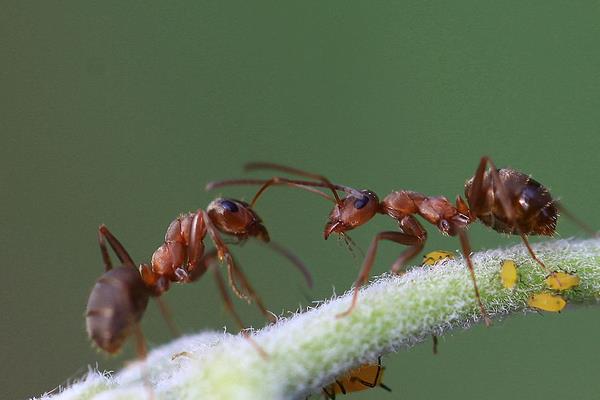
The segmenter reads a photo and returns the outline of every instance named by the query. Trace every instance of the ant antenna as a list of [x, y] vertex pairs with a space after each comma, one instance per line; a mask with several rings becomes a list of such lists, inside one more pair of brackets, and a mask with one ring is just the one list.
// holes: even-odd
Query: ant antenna
[[[336, 203], [335, 199], [319, 190], [313, 187], [327, 187], [326, 185], [320, 182], [293, 180], [281, 177], [275, 177], [270, 179], [230, 179], [210, 182], [205, 185], [205, 190], [208, 191], [226, 186], [241, 185], [260, 185], [264, 186], [279, 185], [284, 185], [297, 188], [303, 190], [316, 194], [331, 202]], [[261, 193], [267, 188], [265, 188], [258, 191]], [[257, 196], [252, 200], [255, 204]], [[335, 188], [340, 185], [334, 185]], [[253, 207], [254, 204], [250, 205]]]
[[361, 198], [363, 195], [360, 191], [351, 187], [332, 183], [329, 179], [322, 175], [309, 172], [295, 168], [275, 163], [263, 162], [252, 162], [245, 164], [244, 168], [246, 171], [263, 170], [274, 170], [299, 176], [305, 177], [319, 181], [321, 187], [326, 187], [332, 190], [337, 204], [342, 204], [335, 190], [340, 190], [357, 197]]

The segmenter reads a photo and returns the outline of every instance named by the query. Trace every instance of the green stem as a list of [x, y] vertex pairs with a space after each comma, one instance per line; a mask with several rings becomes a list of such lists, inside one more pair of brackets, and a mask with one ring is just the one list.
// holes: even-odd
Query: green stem
[[[471, 280], [462, 257], [431, 267], [418, 267], [401, 277], [384, 274], [360, 291], [358, 306], [350, 316], [341, 318], [335, 316], [348, 308], [351, 293], [326, 301], [315, 308], [281, 320], [255, 333], [253, 338], [270, 356], [265, 360], [249, 342], [239, 335], [207, 333], [182, 338], [154, 350], [145, 364], [130, 366], [109, 380], [92, 373], [85, 381], [75, 385], [55, 398], [90, 398], [101, 392], [109, 398], [144, 398], [149, 394], [147, 387], [152, 386], [153, 395], [161, 399], [303, 399], [308, 393], [315, 392], [342, 373], [363, 363], [375, 360], [377, 356], [423, 340], [431, 334], [439, 335], [456, 326], [464, 326], [480, 320]], [[490, 316], [494, 317], [526, 309], [529, 295], [546, 290], [543, 271], [520, 245], [511, 248], [475, 253], [473, 259], [482, 300]], [[550, 241], [535, 246], [535, 251], [551, 270], [576, 271], [581, 280], [580, 286], [562, 293], [569, 303], [592, 301], [600, 297], [600, 239], [581, 241], [568, 240]], [[515, 289], [505, 289], [500, 282], [499, 273], [501, 260], [512, 259], [519, 265], [520, 279]], [[186, 352], [172, 360], [172, 355]]]

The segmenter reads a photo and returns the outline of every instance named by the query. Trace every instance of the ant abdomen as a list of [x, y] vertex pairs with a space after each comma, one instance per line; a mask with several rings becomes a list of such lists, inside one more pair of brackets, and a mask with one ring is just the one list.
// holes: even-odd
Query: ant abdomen
[[[514, 215], [513, 221], [508, 217], [502, 205], [497, 192], [500, 185], [494, 186], [489, 171], [485, 174], [483, 187], [487, 189], [484, 202], [480, 210], [474, 210], [481, 221], [486, 225], [498, 232], [511, 234], [540, 235], [550, 236], [555, 232], [558, 215], [558, 211], [554, 201], [548, 189], [528, 175], [509, 168], [502, 168], [497, 171], [503, 189], [511, 204]], [[471, 190], [473, 178], [465, 184], [465, 194], [467, 199], [471, 199]]]
[[132, 330], [140, 320], [147, 306], [150, 295], [150, 291], [141, 278], [139, 272], [134, 268], [122, 266], [108, 270], [98, 279], [89, 296], [86, 312], [86, 326], [88, 335], [99, 348], [111, 354], [118, 352], [126, 338], [131, 334]]

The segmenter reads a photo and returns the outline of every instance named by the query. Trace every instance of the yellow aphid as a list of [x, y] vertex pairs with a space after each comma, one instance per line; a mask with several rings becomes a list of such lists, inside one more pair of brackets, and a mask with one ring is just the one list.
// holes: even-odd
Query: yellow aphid
[[565, 307], [567, 303], [565, 299], [559, 295], [555, 295], [551, 293], [544, 292], [540, 293], [531, 295], [528, 301], [528, 305], [533, 308], [551, 312], [559, 312]]
[[555, 271], [548, 276], [544, 281], [549, 288], [560, 291], [567, 290], [577, 286], [580, 284], [580, 279], [575, 273], [561, 272]]
[[518, 280], [518, 274], [517, 267], [516, 263], [512, 260], [503, 260], [501, 264], [501, 270], [500, 275], [502, 284], [505, 288], [510, 289], [514, 288]]
[[454, 253], [446, 251], [440, 250], [436, 250], [438, 251], [433, 251], [426, 254], [423, 259], [422, 264], [423, 265], [433, 265], [445, 260], [452, 259], [454, 259]]

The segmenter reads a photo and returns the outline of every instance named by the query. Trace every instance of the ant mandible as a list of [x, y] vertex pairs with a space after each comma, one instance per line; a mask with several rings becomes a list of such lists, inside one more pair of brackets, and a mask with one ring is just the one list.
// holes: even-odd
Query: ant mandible
[[[271, 242], [267, 231], [258, 215], [243, 201], [219, 198], [209, 204], [208, 209], [181, 215], [170, 224], [163, 243], [153, 254], [151, 264], [140, 264], [139, 271], [123, 246], [103, 224], [99, 229], [99, 243], [105, 267], [105, 273], [99, 278], [90, 294], [87, 307], [86, 320], [88, 334], [98, 347], [109, 353], [116, 353], [133, 330], [136, 334], [138, 354], [145, 355], [145, 345], [139, 324], [147, 305], [149, 297], [158, 297], [168, 290], [171, 282], [188, 283], [196, 281], [217, 261], [226, 260], [230, 285], [237, 295], [247, 300], [253, 299], [262, 313], [272, 320], [273, 316], [269, 313], [241, 270], [221, 237], [221, 233], [233, 236], [239, 244], [252, 237], [269, 244], [270, 248], [286, 257], [301, 270], [311, 287], [312, 282], [309, 272], [295, 256], [280, 245]], [[218, 268], [212, 267], [213, 272], [222, 298], [226, 307], [240, 328], [245, 328], [242, 320], [235, 311]], [[122, 265], [114, 269], [107, 249], [106, 240], [117, 255]], [[208, 232], [217, 249], [205, 252], [203, 240]], [[244, 293], [238, 288], [236, 280], [240, 280]]]
[[[400, 274], [407, 262], [422, 250], [427, 238], [427, 233], [415, 216], [419, 216], [437, 227], [442, 234], [459, 237], [462, 249], [472, 280], [476, 298], [486, 326], [491, 322], [481, 301], [470, 254], [471, 248], [465, 229], [477, 220], [498, 232], [519, 235], [531, 256], [545, 272], [549, 271], [532, 249], [528, 240], [529, 235], [554, 235], [559, 210], [589, 231], [588, 227], [569, 213], [553, 199], [547, 189], [529, 176], [510, 168], [497, 169], [490, 158], [483, 156], [475, 173], [465, 184], [464, 190], [466, 201], [459, 195], [454, 206], [445, 196], [427, 196], [418, 192], [403, 190], [392, 192], [380, 202], [378, 196], [371, 190], [357, 190], [346, 186], [333, 184], [325, 177], [294, 168], [272, 163], [248, 163], [245, 170], [270, 169], [318, 180], [318, 182], [275, 177], [268, 180], [248, 179], [227, 180], [208, 183], [207, 189], [233, 184], [262, 184], [251, 203], [253, 207], [260, 196], [268, 187], [275, 185], [287, 185], [316, 192], [315, 187], [329, 188], [335, 194], [333, 199], [324, 193], [319, 194], [334, 201], [335, 205], [329, 216], [324, 232], [325, 240], [333, 233], [343, 234], [364, 224], [378, 214], [385, 214], [396, 220], [401, 231], [386, 231], [378, 233], [371, 242], [355, 285], [351, 306], [341, 316], [350, 314], [356, 305], [360, 286], [366, 282], [374, 262], [379, 240], [387, 240], [409, 246], [395, 261], [390, 271]], [[337, 194], [338, 189], [348, 195], [341, 200]]]

